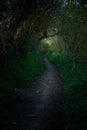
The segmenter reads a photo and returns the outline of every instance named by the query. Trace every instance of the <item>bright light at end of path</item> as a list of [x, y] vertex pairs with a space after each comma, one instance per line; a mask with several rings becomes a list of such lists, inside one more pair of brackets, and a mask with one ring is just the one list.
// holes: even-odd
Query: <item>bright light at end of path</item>
[[47, 43], [49, 45], [53, 44], [52, 43], [50, 39], [44, 39], [45, 43]]

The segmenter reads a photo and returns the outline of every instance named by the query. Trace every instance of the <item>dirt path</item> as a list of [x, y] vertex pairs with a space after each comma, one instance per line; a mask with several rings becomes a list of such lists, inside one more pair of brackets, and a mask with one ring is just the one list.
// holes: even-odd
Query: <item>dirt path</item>
[[27, 86], [24, 88], [18, 88], [20, 89], [14, 88], [13, 92], [14, 91], [15, 92], [17, 96], [17, 100], [15, 104], [16, 105], [10, 106], [12, 107], [8, 110], [9, 116], [8, 122], [7, 120], [2, 128], [2, 130], [64, 130], [63, 126], [64, 122], [64, 106], [63, 108], [64, 100], [64, 90], [63, 92], [64, 86], [64, 81], [62, 77], [58, 74], [54, 65], [46, 59], [44, 59], [44, 62], [45, 68], [43, 72], [33, 84], [29, 86], [27, 83]]

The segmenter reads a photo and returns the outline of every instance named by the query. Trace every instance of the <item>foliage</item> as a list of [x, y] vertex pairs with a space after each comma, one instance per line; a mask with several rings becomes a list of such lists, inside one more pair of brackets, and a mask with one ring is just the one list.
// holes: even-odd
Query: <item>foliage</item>
[[87, 1], [85, 0], [79, 0], [79, 1], [82, 6], [87, 4]]
[[62, 24], [61, 25], [61, 35], [63, 36], [66, 46], [66, 51], [72, 54], [72, 53], [78, 55], [79, 58], [82, 55], [87, 56], [86, 53], [87, 47], [86, 49], [87, 45], [87, 37], [86, 39], [87, 32], [86, 27], [87, 29], [87, 16], [86, 9], [83, 9], [78, 7], [74, 5], [73, 6], [69, 5], [67, 6], [66, 6], [62, 13], [61, 20]]
[[66, 104], [66, 111], [65, 116], [66, 128], [67, 126], [70, 130], [71, 128], [79, 130], [80, 129], [84, 129], [86, 130], [87, 128], [86, 121], [87, 123], [87, 111], [86, 113], [87, 107], [87, 85], [86, 87], [87, 79], [87, 61], [85, 64], [81, 64], [75, 63], [75, 57], [68, 55], [58, 55], [56, 56], [51, 56], [50, 59], [55, 62], [55, 65], [56, 63], [58, 69], [60, 72], [65, 78], [66, 79], [65, 92], [66, 99], [68, 100], [68, 104]]
[[15, 87], [26, 87], [26, 84], [29, 83], [37, 78], [37, 77], [41, 72], [43, 69], [43, 65], [42, 61], [43, 57], [42, 59], [43, 56], [36, 53], [30, 53], [32, 54], [28, 54], [28, 56], [23, 58], [24, 57], [19, 56], [19, 55], [15, 57], [11, 56], [13, 57], [6, 58], [6, 60], [2, 62], [2, 66], [0, 66], [0, 101], [1, 103], [5, 103], [10, 101], [10, 97], [13, 100], [15, 97], [15, 95], [12, 95], [11, 89]]
[[[29, 54], [25, 57], [19, 55], [19, 54], [15, 56], [5, 56], [2, 60], [0, 66], [0, 118], [2, 119], [1, 121], [1, 125], [5, 124], [4, 123], [4, 119], [8, 119], [9, 115], [9, 110], [12, 111], [13, 109], [14, 106], [15, 108], [15, 103], [17, 103], [17, 93], [14, 93], [16, 92], [11, 90], [16, 90], [16, 88], [23, 87], [23, 88], [27, 86], [27, 85], [31, 85], [29, 84], [38, 77], [43, 69], [43, 64], [42, 59], [43, 61], [43, 56], [34, 52]], [[14, 115], [14, 112], [13, 113]]]
[[[44, 32], [51, 27], [55, 27], [59, 28], [59, 34], [63, 38], [64, 42], [63, 46], [65, 47], [66, 53], [70, 54], [69, 56], [65, 54], [56, 56], [54, 53], [50, 59], [54, 61], [56, 64], [59, 70], [64, 76], [65, 77], [67, 82], [65, 88], [65, 92], [67, 100], [68, 98], [69, 103], [69, 107], [67, 108], [66, 119], [66, 125], [69, 127], [77, 129], [79, 128], [84, 129], [87, 127], [86, 125], [87, 113], [86, 114], [87, 104], [86, 82], [87, 76], [87, 21], [87, 9], [85, 8], [86, 2], [87, 4], [86, 0], [77, 0], [80, 1], [80, 6], [79, 6], [75, 4], [74, 5], [74, 0], [68, 0], [69, 4], [62, 9], [61, 14], [58, 14], [58, 11], [61, 4], [58, 0], [49, 0], [51, 1], [44, 0], [40, 0], [34, 1], [30, 0], [3, 0], [1, 1], [0, 2], [0, 33], [0, 63], [1, 61], [0, 68], [0, 97], [3, 102], [4, 99], [4, 101], [9, 99], [13, 96], [12, 95], [9, 90], [9, 87], [13, 87], [14, 86], [18, 87], [25, 86], [26, 82], [30, 82], [36, 78], [39, 75], [43, 68], [42, 60], [42, 56], [38, 54], [30, 53], [30, 51], [35, 51], [39, 43], [38, 44], [39, 36]], [[22, 57], [16, 54], [20, 53], [24, 55], [24, 52], [29, 53], [28, 57]], [[47, 46], [44, 47], [47, 49]], [[16, 55], [12, 55], [15, 53]], [[58, 4], [55, 3], [58, 2]], [[8, 56], [11, 55], [13, 56]]]

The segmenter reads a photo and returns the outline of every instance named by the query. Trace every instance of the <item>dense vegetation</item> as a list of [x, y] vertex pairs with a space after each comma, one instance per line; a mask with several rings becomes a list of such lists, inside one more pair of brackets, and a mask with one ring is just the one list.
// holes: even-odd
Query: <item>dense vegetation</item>
[[65, 86], [65, 98], [66, 98], [68, 102], [66, 102], [66, 106], [65, 119], [65, 126], [69, 128], [69, 129], [73, 128], [74, 129], [82, 129], [80, 130], [84, 129], [86, 130], [87, 128], [86, 121], [87, 123], [87, 116], [86, 112], [87, 108], [87, 90], [86, 86], [87, 80], [86, 82], [87, 78], [87, 63], [85, 64], [79, 64], [75, 62], [75, 58], [73, 56], [67, 55], [52, 55], [54, 56], [49, 56], [49, 57], [56, 65], [60, 73], [64, 76], [66, 81]]
[[[40, 74], [43, 69], [43, 57], [42, 53], [52, 53], [49, 57], [51, 61], [54, 61], [57, 66], [60, 73], [64, 76], [66, 80], [65, 91], [66, 98], [68, 102], [68, 106], [66, 109], [67, 112], [65, 113], [66, 127], [71, 128], [85, 130], [87, 129], [86, 123], [87, 119], [87, 95], [86, 81], [87, 77], [87, 0], [69, 0], [60, 2], [60, 0], [39, 0], [35, 1], [21, 0], [1, 0], [0, 3], [0, 63], [0, 94], [1, 104], [8, 102], [13, 96], [9, 88], [16, 87], [24, 87], [28, 81], [29, 83], [32, 81]], [[43, 50], [37, 50], [41, 44], [41, 40], [44, 39], [49, 38], [49, 28], [51, 33], [55, 36], [55, 34], [52, 29], [55, 28], [59, 31], [58, 32], [56, 36], [63, 38], [60, 44], [64, 51], [60, 47], [60, 51], [55, 52], [50, 51], [50, 48], [53, 48], [53, 45], [51, 46], [46, 45]], [[55, 43], [57, 49], [59, 47], [59, 43]], [[54, 41], [52, 42], [56, 42], [55, 38]], [[53, 39], [52, 37], [49, 39]]]
[[8, 117], [8, 111], [5, 111], [3, 114], [3, 110], [9, 106], [14, 105], [15, 105], [14, 103], [16, 99], [15, 93], [12, 92], [13, 89], [19, 88], [21, 87], [22, 88], [26, 87], [26, 85], [31, 83], [31, 81], [36, 79], [43, 69], [43, 63], [42, 58], [43, 56], [36, 53], [32, 53], [26, 56], [27, 57], [15, 56], [16, 57], [10, 56], [8, 59], [6, 56], [6, 60], [4, 62], [2, 69], [0, 71], [0, 107], [1, 105], [0, 110], [0, 118], [2, 118], [1, 123], [3, 123], [3, 116], [5, 119], [7, 115]]
[[59, 33], [63, 36], [65, 43], [66, 53], [61, 54], [57, 55], [53, 55], [49, 56], [50, 59], [55, 62], [56, 65], [61, 74], [65, 77], [66, 82], [65, 89], [65, 96], [67, 101], [65, 116], [65, 126], [69, 128], [70, 129], [82, 129], [86, 130], [87, 128], [86, 121], [87, 123], [87, 111], [86, 113], [87, 107], [87, 66], [87, 37], [86, 39], [87, 33], [87, 24], [86, 20], [87, 16], [86, 9], [84, 8], [79, 8], [76, 6], [72, 4], [71, 4], [65, 8], [60, 19], [61, 19], [61, 25], [60, 23], [61, 28], [61, 32]]

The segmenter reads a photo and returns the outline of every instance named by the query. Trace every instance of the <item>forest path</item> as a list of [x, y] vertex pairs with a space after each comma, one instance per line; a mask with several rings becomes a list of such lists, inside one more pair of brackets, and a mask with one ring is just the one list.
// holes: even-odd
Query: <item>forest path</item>
[[64, 116], [64, 80], [57, 71], [57, 70], [53, 63], [46, 59], [44, 59], [44, 70], [40, 76], [38, 77], [36, 81], [31, 84], [32, 85], [27, 84], [25, 88], [14, 88], [14, 90], [12, 90], [16, 93], [17, 99], [15, 105], [11, 106], [11, 107], [8, 111], [9, 115], [9, 119], [8, 120], [2, 129], [3, 130], [64, 130]]

